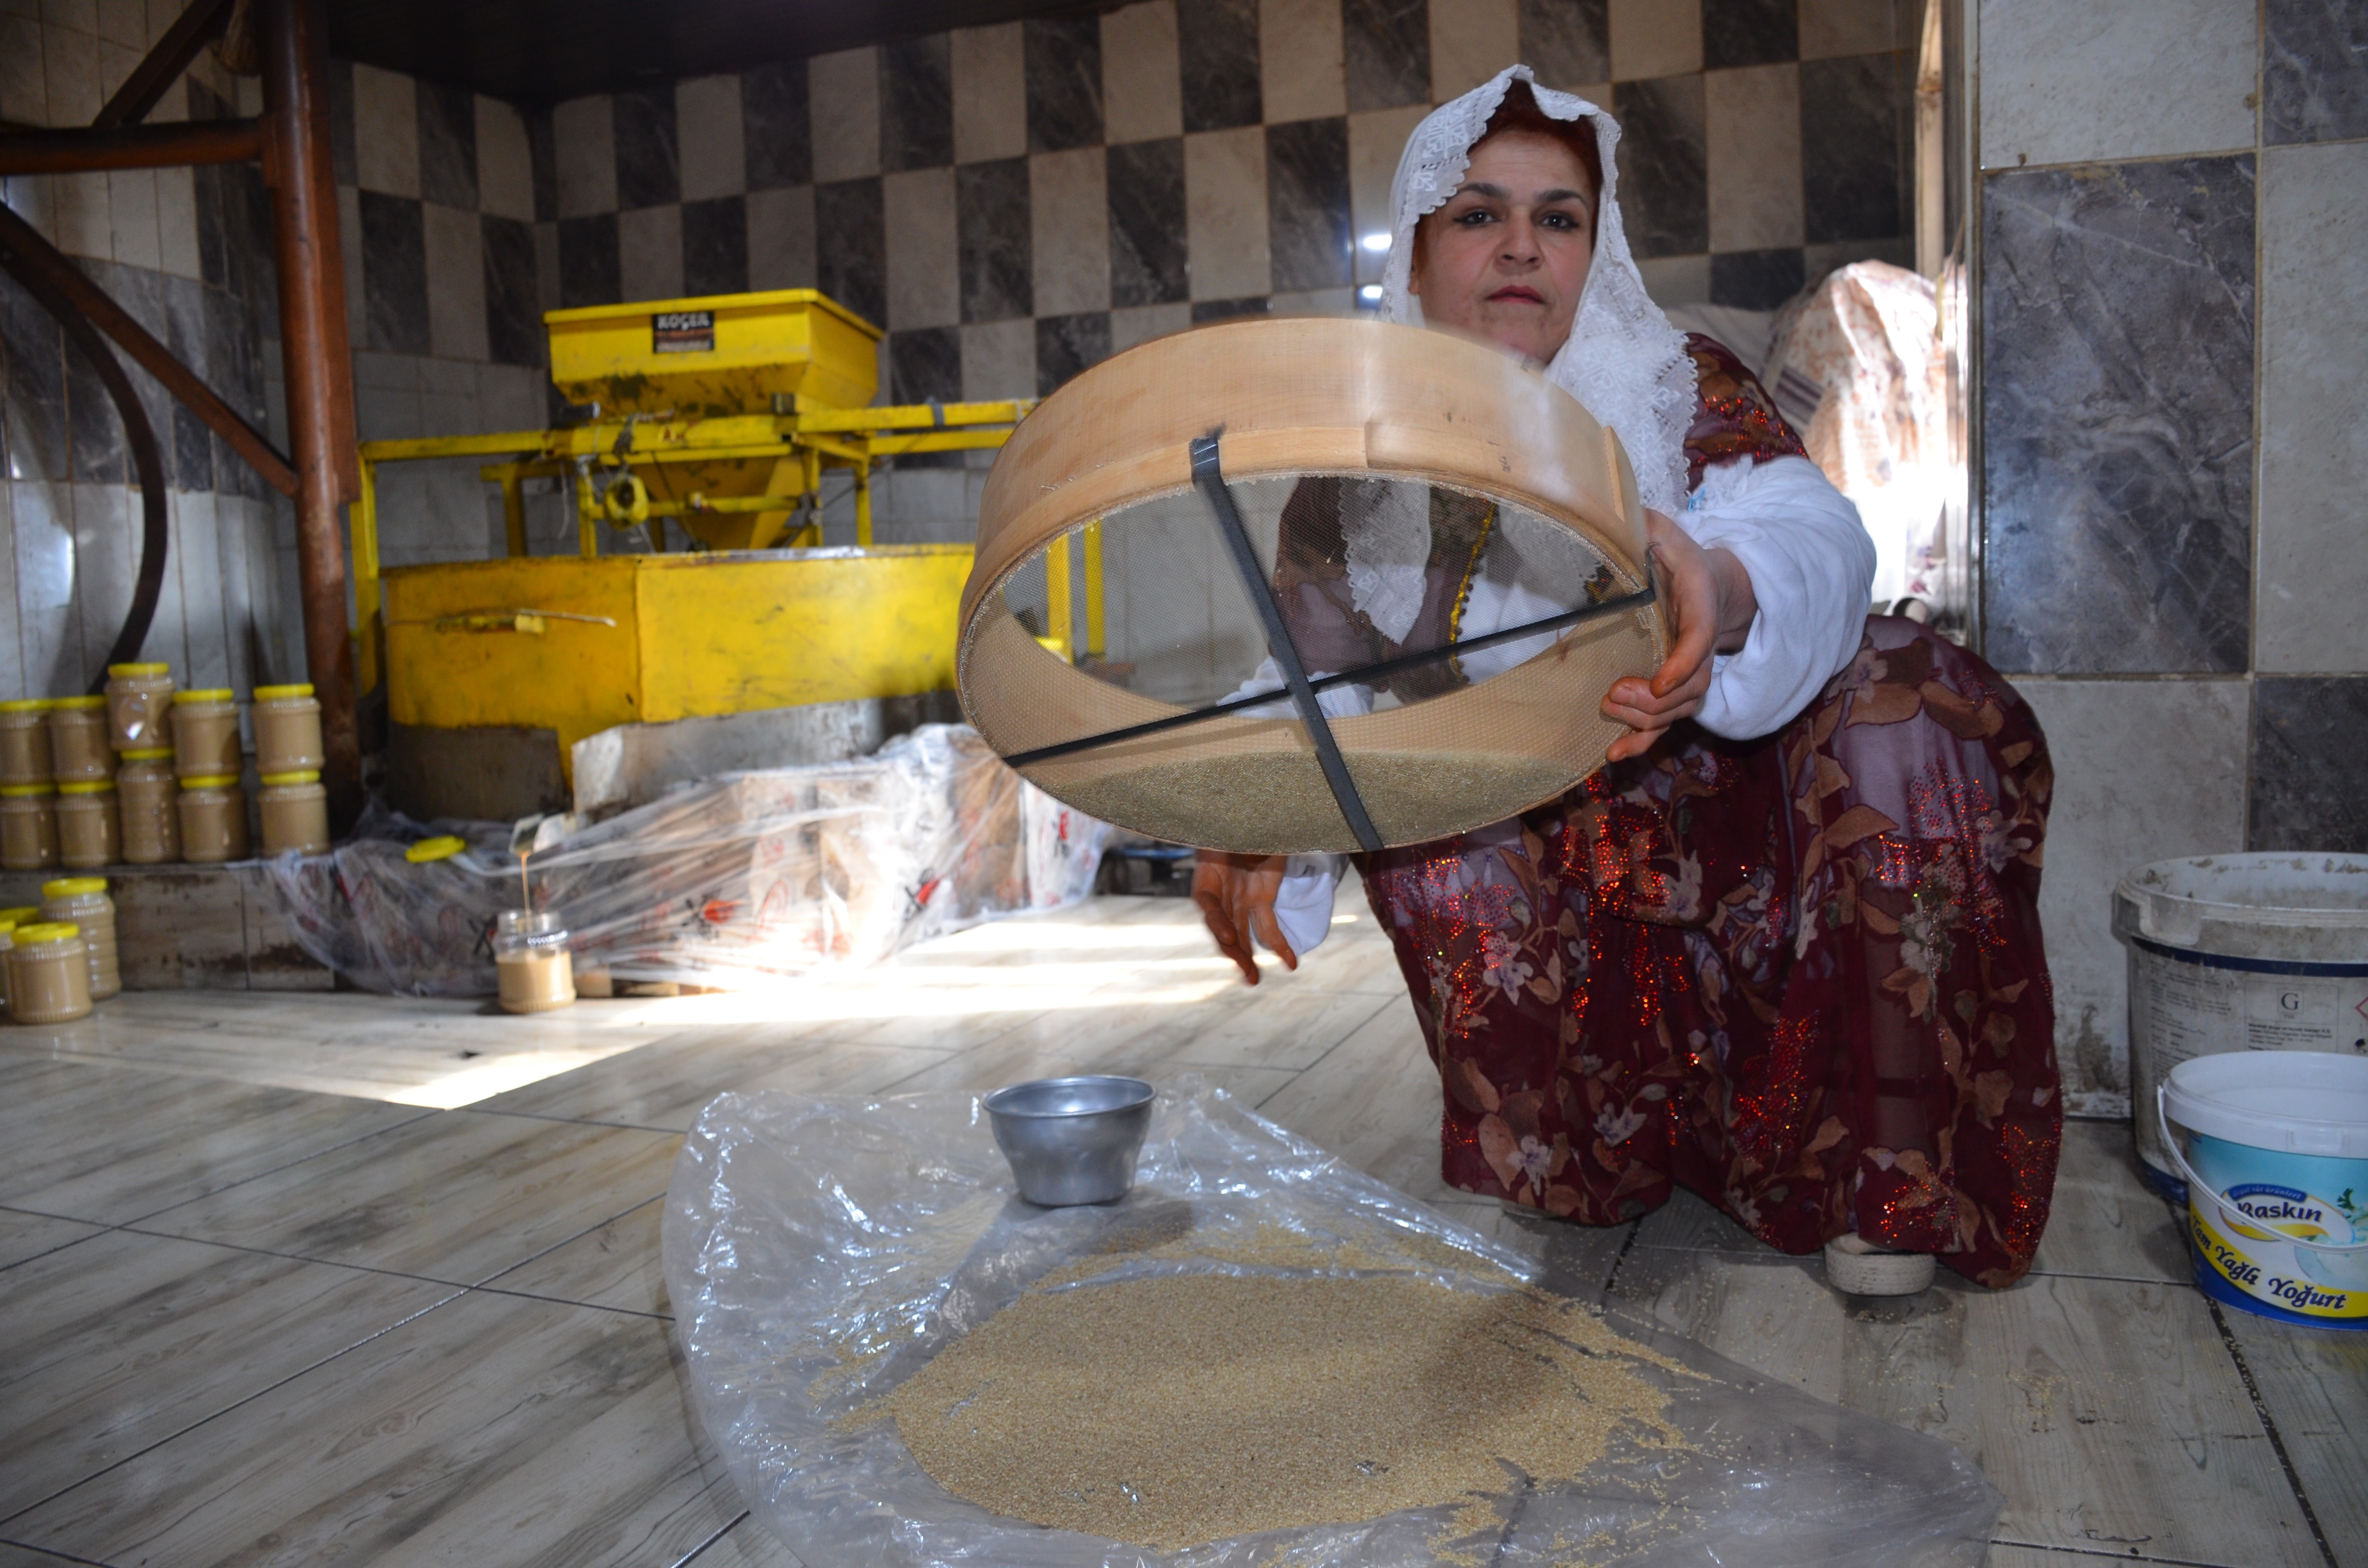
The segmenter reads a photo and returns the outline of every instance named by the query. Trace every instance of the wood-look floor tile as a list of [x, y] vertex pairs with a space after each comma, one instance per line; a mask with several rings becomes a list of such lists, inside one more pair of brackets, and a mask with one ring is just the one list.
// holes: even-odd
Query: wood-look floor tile
[[2222, 1306], [2220, 1315], [2239, 1349], [2340, 1568], [2368, 1568], [2368, 1334], [2294, 1327]]
[[669, 1352], [668, 1325], [643, 1317], [472, 1291], [154, 1449], [9, 1523], [11, 1537], [97, 1559], [206, 1568], [211, 1564], [462, 1563], [589, 1568], [676, 1562], [743, 1511], [735, 1489], [698, 1433]]
[[2200, 1293], [2172, 1285], [2033, 1276], [2009, 1291], [1987, 1292], [1949, 1277], [1920, 1296], [1886, 1303], [1849, 1302], [1825, 1286], [1816, 1260], [1636, 1247], [1622, 1261], [1611, 1294], [1745, 1364], [1863, 1413], [1944, 1437], [1975, 1460], [2007, 1498], [1998, 1534], [2031, 1545], [2247, 1568], [2308, 1568], [2321, 1559]]
[[1233, 985], [1197, 1004], [1159, 1006], [1121, 996], [1047, 1012], [973, 1050], [965, 1059], [1017, 1061], [1049, 1056], [1165, 1065], [1170, 1069], [1250, 1066], [1294, 1072], [1309, 1065], [1387, 1005], [1385, 999], [1367, 994], [1295, 990], [1287, 983], [1255, 987]]
[[1385, 1006], [1258, 1108], [1262, 1113], [1402, 1191], [1425, 1199], [1466, 1198], [1440, 1180], [1439, 1132], [1441, 1105], [1440, 1079], [1427, 1053], [1411, 1004], [1401, 1001]]
[[1287, 1069], [1246, 1066], [1209, 1068], [1171, 1062], [1156, 1053], [1134, 1050], [1130, 1040], [1111, 1044], [1071, 1040], [1039, 1045], [1018, 1045], [1006, 1049], [999, 1041], [945, 1059], [896, 1085], [896, 1094], [958, 1089], [982, 1093], [1008, 1084], [1043, 1077], [1107, 1074], [1136, 1076], [1163, 1088], [1193, 1076], [1226, 1092], [1252, 1108], [1292, 1080], [1293, 1074]]
[[1577, 1225], [1534, 1210], [1519, 1209], [1494, 1199], [1430, 1199], [1429, 1208], [1529, 1257], [1540, 1269], [1535, 1282], [1545, 1288], [1579, 1300], [1600, 1301], [1613, 1267], [1627, 1245], [1634, 1223], [1613, 1226]]
[[0, 1210], [0, 1269], [8, 1268], [100, 1233], [104, 1227], [36, 1214]]
[[478, 1104], [479, 1111], [517, 1113], [686, 1131], [708, 1101], [726, 1091], [776, 1088], [808, 1093], [880, 1091], [941, 1060], [946, 1053], [814, 1040], [779, 1025], [749, 1025], [684, 1031]]
[[154, 1216], [144, 1227], [176, 1235], [473, 1285], [663, 1192], [680, 1138], [673, 1133], [461, 1111], [444, 1111], [287, 1170]]
[[1713, 1251], [1758, 1256], [1771, 1252], [1767, 1244], [1743, 1229], [1736, 1221], [1686, 1187], [1674, 1187], [1668, 1200], [1641, 1218], [1637, 1237], [1637, 1245], [1683, 1251]]
[[0, 1336], [0, 1518], [16, 1513], [455, 1294], [431, 1282], [115, 1230], [10, 1271], [0, 1285], [9, 1329]]
[[2165, 1202], [2144, 1187], [2126, 1123], [2074, 1119], [2066, 1122], [2050, 1218], [2032, 1267], [2041, 1273], [2176, 1282], [2191, 1281], [2192, 1272], [2179, 1224]]
[[0, 1568], [58, 1568], [77, 1560], [57, 1555], [0, 1540]]
[[590, 1305], [659, 1315], [672, 1314], [664, 1283], [659, 1248], [666, 1203], [659, 1198], [486, 1281], [487, 1288]]
[[697, 1555], [686, 1568], [803, 1568], [803, 1562], [763, 1524], [752, 1515], [745, 1517]]
[[83, 1062], [0, 1060], [0, 1203], [38, 1212], [104, 1223], [124, 1222], [417, 1118], [419, 1110], [373, 1101], [189, 1077]]

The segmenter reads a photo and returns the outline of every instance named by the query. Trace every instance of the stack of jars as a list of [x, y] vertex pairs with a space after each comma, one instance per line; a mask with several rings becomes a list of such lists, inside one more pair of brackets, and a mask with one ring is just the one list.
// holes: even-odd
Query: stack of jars
[[51, 754], [47, 718], [51, 704], [43, 699], [0, 702], [0, 866], [10, 870], [46, 870], [57, 866], [58, 849], [54, 784], [51, 776]]

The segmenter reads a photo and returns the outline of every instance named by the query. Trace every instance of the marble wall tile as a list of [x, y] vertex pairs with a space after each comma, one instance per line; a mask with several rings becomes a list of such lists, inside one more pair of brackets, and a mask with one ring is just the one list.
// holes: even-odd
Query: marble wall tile
[[1608, 83], [1611, 78], [1610, 38], [1610, 0], [1519, 0], [1519, 58], [1531, 66], [1542, 85], [1572, 92], [1581, 85]]
[[199, 248], [193, 171], [183, 167], [153, 170], [157, 192], [159, 265], [163, 271], [180, 278], [197, 279], [202, 275]]
[[1259, 123], [1262, 102], [1258, 0], [1176, 0], [1183, 130], [1189, 133], [1228, 130]]
[[2219, 0], [2156, 0], [2146, 6], [2065, 5], [2059, 0], [1978, 0], [1982, 45], [1980, 157], [1985, 168], [2135, 158], [2249, 147], [2255, 142], [2255, 96], [2259, 54], [2255, 7]]
[[1622, 83], [1699, 72], [1702, 67], [1702, 0], [1609, 0], [1608, 23], [1611, 79]]
[[1775, 311], [1800, 291], [1805, 282], [1804, 258], [1799, 246], [1729, 253], [1714, 253], [1710, 258], [1710, 303], [1758, 311]]
[[2362, 528], [2362, 497], [2368, 493], [2368, 433], [2356, 419], [2328, 416], [2357, 398], [2360, 344], [2368, 340], [2368, 142], [2273, 148], [2261, 155], [2260, 492], [2255, 668], [2267, 672], [2368, 672], [2368, 544]]
[[110, 256], [118, 263], [154, 271], [161, 268], [162, 256], [156, 202], [156, 171], [148, 169], [117, 170], [106, 175]]
[[752, 191], [746, 200], [749, 251], [749, 287], [757, 290], [817, 287], [814, 191], [812, 186]]
[[1178, 302], [1115, 309], [1110, 312], [1111, 352], [1116, 352], [1190, 328], [1192, 320], [1190, 303]]
[[961, 321], [969, 322], [995, 321], [1033, 314], [1029, 159], [1018, 158], [962, 166], [956, 172], [961, 288]]
[[734, 74], [683, 80], [676, 84], [676, 114], [682, 195], [686, 202], [741, 195], [748, 188], [741, 78]]
[[1633, 248], [1639, 257], [1696, 254], [1709, 249], [1705, 85], [1701, 74], [1634, 82], [1622, 80], [1615, 87], [1613, 109], [1624, 131], [1618, 148], [1619, 199]]
[[449, 207], [472, 210], [479, 207], [475, 95], [468, 90], [422, 81], [416, 83], [419, 193], [425, 199]]
[[1352, 233], [1360, 240], [1355, 255], [1355, 276], [1358, 282], [1379, 282], [1386, 257], [1384, 252], [1366, 251], [1361, 243], [1363, 236], [1392, 233], [1395, 218], [1391, 207], [1392, 182], [1407, 137], [1429, 111], [1425, 105], [1348, 116], [1349, 168]]
[[530, 222], [536, 216], [532, 154], [525, 117], [516, 107], [483, 95], [472, 95], [472, 137], [476, 152], [476, 183], [479, 210]]
[[10, 483], [10, 509], [16, 584], [17, 638], [28, 695], [42, 696], [81, 690], [79, 608], [74, 597], [74, 562], [71, 490], [62, 478], [56, 483], [17, 481]]
[[112, 233], [108, 207], [108, 180], [105, 172], [51, 176], [51, 243], [69, 256], [104, 260], [112, 257]]
[[1107, 153], [1112, 304], [1120, 308], [1161, 305], [1188, 299], [1190, 287], [1184, 138], [1111, 145]]
[[1101, 20], [1106, 142], [1113, 143], [1178, 137], [1183, 129], [1177, 0], [1141, 0], [1103, 15]]
[[683, 256], [681, 211], [677, 204], [627, 210], [616, 215], [622, 301], [663, 300], [680, 297], [683, 291]]
[[482, 362], [489, 357], [482, 215], [437, 203], [424, 203], [422, 215], [430, 351], [439, 358]]
[[956, 402], [963, 398], [962, 337], [959, 327], [946, 326], [890, 333], [887, 341], [891, 373], [888, 391], [894, 403]]
[[1802, 247], [1805, 279], [1816, 282], [1839, 267], [1861, 260], [1875, 260], [1911, 269], [1915, 264], [1915, 244], [1912, 236], [1901, 235], [1885, 239], [1833, 243]]
[[1702, 29], [1704, 69], [1711, 71], [1770, 64], [1798, 59], [1800, 25], [1794, 0], [1702, 0]]
[[1032, 319], [1008, 319], [966, 324], [961, 329], [962, 397], [971, 401], [1026, 398], [1036, 395], [1038, 378], [1035, 358], [1036, 324]]
[[956, 171], [950, 167], [886, 176], [882, 180], [887, 280], [887, 326], [893, 330], [958, 324], [962, 318], [962, 278], [957, 241]]
[[1463, 0], [1458, 4], [1430, 6], [1428, 20], [1430, 83], [1428, 101], [1445, 102], [1476, 86], [1516, 61], [1531, 62], [1549, 86], [1555, 84], [1521, 52], [1521, 0]]
[[873, 324], [884, 323], [886, 313], [882, 191], [879, 177], [819, 184], [814, 187], [814, 233], [829, 237], [828, 244], [815, 244], [816, 278], [821, 290]]
[[1639, 260], [1638, 268], [1650, 298], [1665, 308], [1688, 303], [1708, 303], [1711, 300], [1710, 256], [1693, 256]]
[[1034, 323], [1036, 340], [1034, 349], [1038, 396], [1048, 396], [1074, 375], [1099, 362], [1113, 351], [1110, 312], [1104, 310], [1053, 316], [1039, 316]]
[[[12, 485], [0, 477], [0, 603], [12, 612], [6, 626], [0, 628], [0, 701], [14, 701], [48, 695], [28, 686], [23, 662], [15, 564], [12, 514]], [[5, 1253], [11, 1267], [27, 1255], [12, 1244]]]
[[1015, 23], [959, 29], [951, 34], [952, 162], [966, 163], [1024, 155], [1027, 152], [1027, 108], [1024, 44], [1021, 25]]
[[621, 92], [612, 97], [618, 202], [621, 210], [668, 204], [681, 199], [674, 90], [670, 85]]
[[1342, 114], [1346, 108], [1341, 0], [1264, 0], [1259, 8], [1258, 57], [1261, 70], [1263, 118], [1268, 124]]
[[421, 195], [416, 86], [412, 77], [359, 63], [353, 69], [356, 133], [356, 183], [367, 190], [415, 198]]
[[2271, 144], [2368, 137], [2368, 10], [2354, 0], [2266, 0], [2261, 74], [2261, 137]]
[[75, 29], [49, 24], [44, 29], [42, 60], [48, 111], [56, 124], [70, 126], [88, 123], [97, 115], [105, 99], [100, 73], [98, 40], [89, 29]]
[[1030, 153], [1054, 152], [1098, 143], [1103, 140], [1102, 72], [1099, 23], [1091, 17], [1031, 20], [1022, 24]]
[[1431, 90], [1428, 0], [1341, 0], [1344, 62], [1346, 68], [1348, 109], [1360, 112], [1429, 102]]
[[1799, 66], [1782, 63], [1707, 73], [1704, 78], [1709, 248], [1715, 253], [1800, 246], [1804, 238]]
[[689, 296], [701, 296], [744, 292], [749, 289], [749, 250], [745, 196], [732, 195], [682, 204], [684, 288]]
[[1270, 300], [1263, 295], [1194, 301], [1190, 308], [1190, 321], [1196, 325], [1255, 315], [1261, 316], [1270, 313]]
[[2035, 678], [2017, 682], [2046, 735], [2055, 773], [2039, 905], [2056, 1011], [2056, 1046], [2069, 1106], [2111, 1112], [2112, 1098], [2128, 1094], [2126, 953], [2111, 931], [2112, 889], [2129, 871], [2157, 859], [2234, 851], [2243, 846], [2246, 804], [2245, 744], [2248, 695], [2242, 680], [2067, 680]]
[[2368, 734], [2368, 678], [2356, 676], [2260, 677], [2254, 684], [2249, 765], [2250, 789], [2246, 846], [2250, 849], [2368, 853], [2368, 793], [2361, 788], [2362, 737]]
[[37, 17], [11, 13], [0, 16], [0, 116], [22, 124], [43, 125], [51, 123], [48, 111], [40, 24]]
[[844, 181], [880, 174], [880, 114], [878, 69], [875, 50], [862, 49], [816, 56], [807, 62], [811, 114], [812, 176], [817, 183]]
[[1805, 62], [1799, 66], [1802, 120], [1801, 161], [1805, 238], [1814, 244], [1882, 237], [1910, 232], [1907, 183], [1903, 178], [1901, 87], [1910, 55], [1878, 54]]
[[614, 212], [619, 205], [612, 100], [601, 95], [558, 103], [552, 111], [555, 184], [555, 217], [564, 220]]
[[879, 48], [881, 156], [882, 172], [890, 173], [950, 165], [954, 161], [952, 63], [951, 40], [940, 33], [883, 44]]
[[545, 106], [526, 112], [529, 159], [533, 185], [533, 218], [539, 222], [553, 222], [558, 215], [558, 182], [553, 109]]
[[556, 230], [559, 303], [562, 309], [616, 302], [622, 299], [617, 214], [610, 212], [598, 215], [557, 220]]
[[430, 352], [422, 202], [367, 189], [360, 192], [368, 347], [381, 350], [416, 354]]
[[1268, 126], [1266, 137], [1267, 190], [1272, 289], [1299, 291], [1347, 286], [1353, 271], [1347, 125], [1344, 116]]
[[1197, 301], [1263, 296], [1271, 290], [1265, 129], [1251, 125], [1238, 130], [1188, 135], [1184, 140], [1184, 173], [1190, 297]]
[[1110, 200], [1104, 149], [1092, 147], [1030, 158], [1029, 201], [1034, 311], [1042, 316], [1067, 316], [1083, 312], [1106, 312], [1110, 303]]
[[487, 350], [493, 362], [514, 366], [541, 366], [544, 356], [532, 225], [513, 218], [487, 212], [480, 217]]
[[753, 191], [811, 184], [814, 176], [807, 62], [802, 60], [757, 66], [739, 75], [747, 189]]
[[1912, 11], [1903, 10], [1896, 0], [1798, 0], [1799, 55], [1803, 60], [1891, 51], [1896, 49], [1915, 50], [1920, 46], [1922, 6], [1914, 6]]
[[65, 352], [62, 333], [54, 319], [9, 276], [0, 275], [0, 372], [5, 372], [5, 403], [0, 403], [0, 422], [7, 437], [8, 477], [23, 481], [66, 480], [72, 460], [66, 423]]
[[2254, 169], [2249, 156], [1993, 175], [1985, 183], [1984, 356], [1988, 657], [2003, 670], [2061, 674], [2243, 670], [2248, 664], [2254, 342]]

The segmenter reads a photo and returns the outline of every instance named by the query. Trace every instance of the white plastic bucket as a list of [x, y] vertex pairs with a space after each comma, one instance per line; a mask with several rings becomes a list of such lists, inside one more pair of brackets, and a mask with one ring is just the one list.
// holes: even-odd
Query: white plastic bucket
[[[2168, 1153], [2188, 1183], [2188, 1215], [2197, 1285], [2207, 1294], [2249, 1312], [2310, 1326], [2368, 1331], [2368, 1061], [2311, 1052], [2222, 1053], [2180, 1062], [2157, 1092], [2154, 1118]], [[2189, 1134], [2183, 1155], [2173, 1129]]]
[[2175, 1200], [2185, 1196], [2151, 1108], [2157, 1088], [2182, 1061], [2233, 1051], [2299, 1051], [2368, 1056], [2368, 857], [2328, 854], [2251, 853], [2160, 861], [2133, 871], [2116, 889], [2112, 926], [2128, 949], [2130, 1071], [2137, 1149], [2149, 1180]]

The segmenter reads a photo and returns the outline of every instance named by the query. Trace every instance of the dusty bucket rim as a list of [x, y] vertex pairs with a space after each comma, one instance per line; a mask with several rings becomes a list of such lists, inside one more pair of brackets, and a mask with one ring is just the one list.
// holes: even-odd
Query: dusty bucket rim
[[[2160, 901], [2186, 906], [2201, 915], [2265, 924], [2368, 929], [2368, 856], [2334, 852], [2310, 854], [2282, 851], [2256, 851], [2160, 859], [2135, 869], [2121, 880], [2116, 892], [2135, 903]], [[2309, 904], [2252, 902], [2182, 890], [2171, 882], [2173, 877], [2220, 876], [2284, 867], [2308, 874], [2315, 860], [2317, 875], [2359, 875], [2362, 897], [2355, 904]]]

